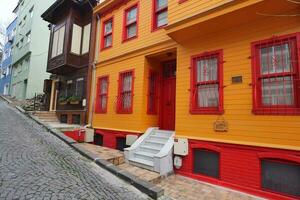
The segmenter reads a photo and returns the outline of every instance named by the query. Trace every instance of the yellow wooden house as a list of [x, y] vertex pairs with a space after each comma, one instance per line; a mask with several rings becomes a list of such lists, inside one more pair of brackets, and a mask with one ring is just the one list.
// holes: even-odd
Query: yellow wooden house
[[140, 136], [152, 127], [175, 133], [175, 141], [188, 140], [186, 155], [174, 155], [183, 163], [175, 168], [176, 173], [273, 199], [300, 199], [300, 22], [300, 2], [296, 0], [106, 0], [95, 7], [94, 14], [98, 16], [96, 52], [95, 86], [91, 100], [92, 112], [92, 125], [95, 130], [95, 144], [121, 149], [125, 147], [125, 135], [135, 135]]

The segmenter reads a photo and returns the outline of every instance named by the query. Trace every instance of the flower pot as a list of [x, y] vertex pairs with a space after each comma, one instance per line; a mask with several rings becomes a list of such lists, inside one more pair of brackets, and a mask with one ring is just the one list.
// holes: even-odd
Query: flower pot
[[59, 105], [66, 105], [67, 103], [67, 101], [62, 101], [64, 102], [59, 102]]
[[76, 105], [79, 104], [79, 101], [70, 101], [71, 106], [72, 105]]

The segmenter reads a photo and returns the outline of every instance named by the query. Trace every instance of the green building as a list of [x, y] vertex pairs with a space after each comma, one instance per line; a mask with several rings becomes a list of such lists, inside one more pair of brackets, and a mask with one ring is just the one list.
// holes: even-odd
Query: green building
[[18, 17], [17, 21], [16, 36], [15, 35], [12, 51], [13, 58], [12, 63], [11, 94], [18, 99], [25, 99], [32, 98], [35, 94], [43, 93], [43, 83], [45, 79], [49, 78], [49, 74], [46, 72], [49, 40], [49, 35], [48, 24], [39, 16], [56, 0], [19, 0], [18, 4], [14, 11]]

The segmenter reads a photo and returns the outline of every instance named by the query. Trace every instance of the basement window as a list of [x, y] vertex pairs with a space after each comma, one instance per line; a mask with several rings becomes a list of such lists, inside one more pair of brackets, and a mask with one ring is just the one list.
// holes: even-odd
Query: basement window
[[123, 151], [124, 151], [124, 148], [130, 147], [126, 145], [126, 138], [124, 137], [117, 137], [116, 140], [116, 144], [117, 142], [116, 146], [118, 150]]
[[94, 136], [94, 144], [99, 146], [103, 146], [103, 135], [95, 133]]
[[203, 149], [196, 149], [193, 151], [194, 159], [193, 164], [194, 169], [194, 173], [197, 174], [203, 175], [218, 179], [220, 176], [220, 154], [217, 152], [211, 150]]
[[261, 184], [263, 189], [284, 194], [294, 196], [292, 197], [300, 198], [300, 164], [292, 162], [280, 160], [265, 159], [261, 159]]

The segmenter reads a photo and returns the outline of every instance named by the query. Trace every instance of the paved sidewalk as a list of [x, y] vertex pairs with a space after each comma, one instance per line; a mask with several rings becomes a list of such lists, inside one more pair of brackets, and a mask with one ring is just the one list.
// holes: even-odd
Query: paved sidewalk
[[263, 200], [261, 198], [236, 191], [207, 183], [202, 182], [192, 179], [178, 175], [173, 175], [163, 180], [157, 185], [165, 190], [165, 195], [177, 200]]
[[75, 151], [70, 147], [36, 123], [18, 112], [9, 106], [0, 99], [0, 200], [25, 199], [48, 200], [60, 199], [64, 200], [73, 199], [85, 199], [122, 200], [126, 199], [131, 200], [137, 200], [150, 199], [146, 195], [142, 193], [135, 188], [85, 158]]

